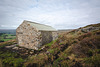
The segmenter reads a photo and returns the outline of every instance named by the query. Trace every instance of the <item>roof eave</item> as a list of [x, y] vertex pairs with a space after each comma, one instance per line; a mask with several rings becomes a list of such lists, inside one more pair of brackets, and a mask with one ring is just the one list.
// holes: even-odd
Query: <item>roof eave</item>
[[57, 30], [39, 30], [39, 32], [45, 31], [50, 32], [57, 32]]

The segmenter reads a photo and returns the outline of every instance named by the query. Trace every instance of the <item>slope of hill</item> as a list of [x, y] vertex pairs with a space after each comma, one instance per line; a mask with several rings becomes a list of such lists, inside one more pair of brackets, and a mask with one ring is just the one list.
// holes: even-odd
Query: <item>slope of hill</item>
[[38, 67], [38, 65], [41, 66], [49, 67], [47, 66], [60, 67], [83, 67], [81, 66], [86, 67], [86, 66], [89, 67], [99, 67], [100, 63], [99, 59], [100, 61], [100, 24], [95, 24], [93, 25], [92, 25], [80, 28], [66, 33], [64, 33], [61, 35], [59, 35], [59, 38], [55, 41], [52, 42], [48, 44], [43, 46], [44, 49], [40, 49], [40, 53], [34, 56], [31, 56], [25, 64], [25, 66], [33, 65], [33, 66], [37, 64]]
[[[48, 44], [44, 45], [38, 50], [36, 52], [35, 49], [33, 54], [30, 54], [30, 50], [32, 53], [32, 50], [24, 49], [20, 48], [19, 46], [15, 46], [17, 47], [16, 51], [15, 49], [6, 49], [5, 47], [7, 43], [8, 42], [0, 44], [0, 51], [1, 49], [0, 56], [0, 65], [3, 66], [3, 65], [6, 66], [3, 64], [7, 64], [8, 67], [23, 67], [21, 66], [28, 67], [99, 67], [100, 63], [100, 23], [98, 24], [94, 24], [90, 25], [74, 30], [73, 30], [69, 32], [61, 33], [63, 34], [59, 35], [58, 39], [53, 41]], [[8, 41], [9, 44], [7, 45], [11, 45], [15, 43], [12, 40], [10, 44]], [[21, 51], [17, 51], [19, 50], [17, 49], [21, 49], [23, 50]], [[4, 53], [3, 54], [2, 50], [5, 51]], [[7, 58], [4, 55], [6, 54], [7, 56]], [[26, 57], [23, 55], [27, 55]], [[6, 52], [7, 52], [8, 50], [8, 53], [5, 53]], [[9, 53], [9, 52], [10, 50], [11, 53]], [[25, 50], [27, 51], [22, 51], [24, 50]], [[12, 51], [14, 52], [12, 53], [11, 50]], [[8, 57], [10, 59], [7, 59]], [[14, 53], [16, 54], [13, 54]], [[14, 59], [11, 59], [12, 58]], [[14, 62], [11, 62], [12, 61]]]

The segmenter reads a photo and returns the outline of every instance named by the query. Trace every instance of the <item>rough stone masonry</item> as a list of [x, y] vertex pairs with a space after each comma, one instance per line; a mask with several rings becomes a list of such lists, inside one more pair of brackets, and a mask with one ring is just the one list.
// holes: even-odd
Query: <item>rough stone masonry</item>
[[19, 46], [27, 48], [32, 49], [38, 50], [41, 46], [50, 42], [56, 39], [57, 39], [58, 35], [57, 34], [57, 30], [53, 28], [50, 26], [45, 25], [33, 22], [24, 20], [22, 24], [16, 29], [16, 38]]

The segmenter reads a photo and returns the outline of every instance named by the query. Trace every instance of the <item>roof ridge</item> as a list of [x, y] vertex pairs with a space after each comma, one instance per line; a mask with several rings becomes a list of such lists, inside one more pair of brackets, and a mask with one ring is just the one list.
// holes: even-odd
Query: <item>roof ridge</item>
[[31, 23], [40, 24], [38, 25], [43, 25], [51, 27], [51, 26], [43, 24], [42, 24], [35, 22], [24, 20], [25, 21]]
[[30, 25], [36, 27], [39, 31], [43, 31], [41, 30], [46, 31], [58, 31], [56, 29], [51, 26], [50, 26], [43, 24], [38, 23], [30, 21], [24, 20], [25, 23], [30, 24]]

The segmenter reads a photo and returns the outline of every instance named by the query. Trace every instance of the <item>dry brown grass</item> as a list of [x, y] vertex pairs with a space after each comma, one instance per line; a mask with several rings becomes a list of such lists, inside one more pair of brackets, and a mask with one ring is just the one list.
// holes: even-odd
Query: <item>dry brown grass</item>
[[12, 39], [14, 40], [10, 40], [5, 42], [0, 43], [0, 45], [12, 43], [17, 43], [16, 40], [17, 39]]

